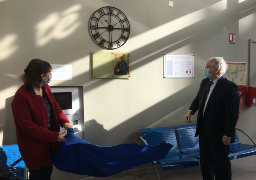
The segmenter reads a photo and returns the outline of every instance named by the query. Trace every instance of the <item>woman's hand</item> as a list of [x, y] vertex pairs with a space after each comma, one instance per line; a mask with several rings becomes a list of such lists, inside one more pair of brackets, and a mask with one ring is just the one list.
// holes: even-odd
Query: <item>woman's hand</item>
[[63, 132], [59, 132], [59, 135], [57, 141], [62, 142], [66, 142], [68, 140], [66, 139], [60, 135], [65, 134], [65, 131], [61, 131]]
[[69, 128], [73, 128], [73, 126], [69, 123], [66, 122], [63, 126], [67, 131]]

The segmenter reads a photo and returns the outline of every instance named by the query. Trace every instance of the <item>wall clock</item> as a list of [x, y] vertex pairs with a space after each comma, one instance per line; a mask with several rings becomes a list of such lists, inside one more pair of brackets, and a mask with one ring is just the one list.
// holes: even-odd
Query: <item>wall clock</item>
[[128, 19], [124, 13], [120, 10], [117, 8], [109, 6], [108, 6], [97, 9], [93, 14], [92, 14], [89, 20], [89, 32], [91, 37], [96, 44], [102, 48], [109, 50], [117, 49], [118, 48], [124, 45], [127, 41], [129, 37], [130, 33], [130, 24]]

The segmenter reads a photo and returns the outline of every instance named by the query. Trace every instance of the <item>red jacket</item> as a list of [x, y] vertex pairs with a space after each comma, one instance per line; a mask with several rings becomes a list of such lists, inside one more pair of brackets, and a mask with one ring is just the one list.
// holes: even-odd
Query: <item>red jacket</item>
[[53, 143], [53, 148], [56, 153], [60, 152], [60, 143], [56, 141], [59, 135], [60, 127], [64, 125], [64, 123], [69, 122], [68, 120], [55, 100], [51, 92], [50, 88], [47, 84], [43, 86], [45, 93], [49, 100], [52, 109], [51, 122], [51, 130], [48, 130], [48, 126], [47, 113], [42, 97], [31, 92], [27, 90], [27, 84], [23, 84], [17, 91], [12, 102], [12, 110], [14, 118], [16, 129], [17, 142], [19, 147], [20, 152], [26, 165], [30, 169], [37, 169], [43, 167], [51, 166], [52, 164], [51, 155], [49, 149], [49, 142]]

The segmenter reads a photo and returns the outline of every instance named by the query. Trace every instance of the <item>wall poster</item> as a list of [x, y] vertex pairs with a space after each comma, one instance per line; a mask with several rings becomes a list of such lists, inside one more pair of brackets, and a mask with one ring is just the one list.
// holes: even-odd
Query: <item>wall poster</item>
[[129, 68], [130, 62], [130, 57], [129, 53], [115, 53], [101, 52], [97, 52], [92, 54], [92, 64], [93, 74], [93, 78], [130, 78], [130, 66]]
[[164, 78], [193, 78], [194, 76], [194, 56], [193, 54], [187, 55], [167, 54], [164, 54]]
[[246, 85], [247, 78], [246, 74], [247, 76], [247, 63], [245, 62], [227, 62], [228, 68], [225, 74], [226, 77], [237, 84], [238, 85]]

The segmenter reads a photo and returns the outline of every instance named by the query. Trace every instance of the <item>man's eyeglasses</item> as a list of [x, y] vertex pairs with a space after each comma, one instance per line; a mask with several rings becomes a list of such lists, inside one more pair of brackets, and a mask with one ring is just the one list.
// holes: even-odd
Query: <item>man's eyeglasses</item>
[[216, 67], [214, 66], [205, 66], [205, 69], [208, 69], [210, 67]]

